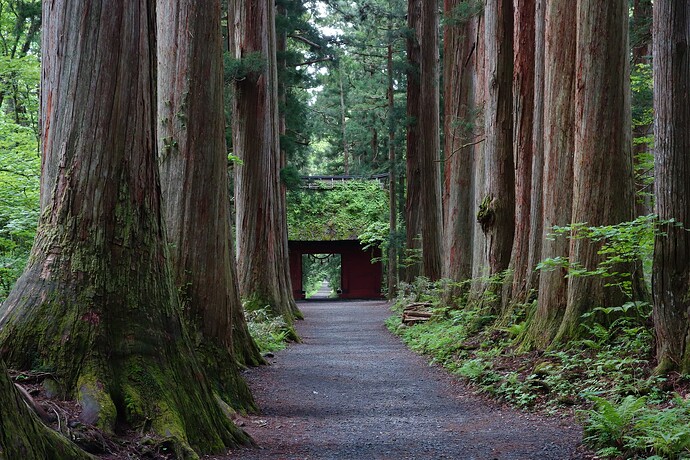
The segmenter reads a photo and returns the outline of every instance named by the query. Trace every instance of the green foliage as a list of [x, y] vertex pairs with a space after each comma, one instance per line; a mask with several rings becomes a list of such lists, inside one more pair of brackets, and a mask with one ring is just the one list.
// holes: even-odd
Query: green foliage
[[635, 159], [634, 164], [635, 180], [637, 191], [637, 199], [642, 202], [653, 203], [654, 160], [653, 149], [654, 145], [653, 126], [653, 73], [651, 64], [636, 64], [631, 71], [632, 109], [632, 121], [634, 137], [633, 142], [635, 146]]
[[[339, 31], [337, 37], [332, 37], [334, 60], [315, 74], [319, 87], [310, 102], [310, 122], [318, 148], [311, 151], [312, 171], [324, 174], [346, 174], [366, 175], [386, 171], [388, 167], [389, 128], [394, 132], [393, 146], [400, 158], [404, 148], [406, 117], [405, 101], [407, 64], [405, 54], [407, 29], [405, 17], [406, 2], [399, 0], [373, 0], [362, 4], [340, 1], [326, 3], [326, 14], [316, 13], [314, 19], [318, 25]], [[393, 57], [394, 105], [391, 111], [388, 106], [388, 70], [387, 53], [389, 44], [393, 48]], [[348, 149], [348, 166], [346, 171], [343, 152]]]
[[18, 124], [4, 113], [0, 111], [0, 302], [6, 297], [15, 281], [22, 272], [28, 258], [35, 233], [39, 212], [39, 186], [40, 160], [37, 153], [38, 143], [33, 129]]
[[484, 7], [484, 1], [480, 0], [465, 0], [459, 2], [453, 9], [452, 11], [443, 18], [443, 25], [452, 25], [459, 26], [464, 24], [474, 17], [475, 17], [483, 13]]
[[282, 318], [278, 316], [272, 316], [270, 310], [266, 308], [262, 308], [248, 311], [245, 311], [246, 320], [250, 334], [256, 343], [262, 353], [272, 352], [281, 350], [286, 347], [286, 341], [289, 336], [288, 326]]
[[293, 165], [288, 165], [280, 170], [280, 174], [281, 182], [286, 186], [287, 190], [291, 190], [293, 191], [298, 190], [302, 183], [300, 175], [298, 169]]
[[356, 239], [375, 223], [387, 223], [388, 215], [388, 197], [386, 192], [377, 181], [348, 181], [332, 185], [319, 184], [318, 189], [289, 191], [287, 197], [287, 214], [289, 238], [293, 240], [347, 240]]
[[[585, 427], [585, 441], [598, 447], [607, 448], [615, 448], [618, 454], [626, 444], [626, 440], [633, 432], [635, 425], [645, 406], [646, 397], [637, 398], [631, 395], [626, 397], [618, 404], [596, 396], [589, 396], [595, 404], [595, 409], [587, 412], [589, 417]], [[611, 454], [615, 451], [607, 451]]]
[[[601, 261], [597, 267], [584, 267], [577, 261], [570, 261], [565, 258], [559, 257], [544, 260], [536, 267], [540, 270], [552, 270], [563, 267], [567, 269], [569, 277], [574, 276], [598, 276], [607, 280], [607, 286], [618, 286], [631, 300], [633, 296], [633, 273], [619, 271], [622, 265], [634, 264], [643, 261], [651, 261], [655, 237], [658, 233], [657, 226], [658, 222], [655, 215], [639, 216], [633, 221], [613, 225], [594, 227], [589, 226], [585, 223], [578, 223], [561, 227], [555, 226], [551, 237], [566, 236], [571, 239], [585, 239], [600, 244], [598, 254], [602, 256]], [[644, 273], [651, 273], [651, 268], [648, 264]]]
[[15, 281], [22, 272], [29, 255], [39, 215], [39, 187], [40, 159], [38, 151], [38, 89], [40, 78], [40, 67], [38, 58], [41, 5], [39, 1], [0, 1], [0, 303], [4, 300]]
[[267, 67], [267, 59], [259, 52], [251, 52], [239, 59], [232, 57], [227, 52], [224, 57], [224, 69], [226, 81], [240, 81], [252, 75], [260, 74]]
[[676, 396], [665, 406], [650, 404], [645, 397], [628, 396], [622, 399], [607, 399], [591, 396], [595, 408], [579, 412], [585, 419], [585, 442], [599, 449], [597, 454], [606, 458], [641, 458], [682, 459], [690, 458], [690, 404], [684, 398]]

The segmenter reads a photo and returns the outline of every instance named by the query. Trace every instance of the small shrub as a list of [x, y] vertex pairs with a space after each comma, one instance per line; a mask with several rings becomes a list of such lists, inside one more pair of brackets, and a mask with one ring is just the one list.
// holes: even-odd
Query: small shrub
[[284, 349], [286, 346], [286, 341], [289, 335], [288, 327], [283, 318], [270, 315], [269, 308], [262, 308], [249, 311], [245, 311], [247, 323], [250, 334], [256, 343], [262, 353], [272, 352]]

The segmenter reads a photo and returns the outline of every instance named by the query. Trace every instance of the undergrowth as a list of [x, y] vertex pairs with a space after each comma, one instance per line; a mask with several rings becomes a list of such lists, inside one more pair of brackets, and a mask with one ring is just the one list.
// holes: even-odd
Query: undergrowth
[[278, 351], [286, 348], [286, 343], [289, 337], [289, 327], [281, 316], [272, 316], [270, 311], [267, 307], [262, 309], [250, 310], [245, 310], [245, 316], [250, 334], [259, 348], [262, 354]]
[[[585, 319], [586, 339], [569, 343], [567, 347], [543, 351], [526, 351], [520, 344], [527, 317], [534, 305], [519, 306], [511, 319], [498, 321], [481, 306], [481, 302], [467, 303], [461, 308], [446, 308], [441, 301], [447, 282], [431, 283], [422, 278], [410, 285], [402, 285], [398, 298], [392, 308], [396, 314], [387, 320], [387, 326], [411, 348], [465, 380], [479, 392], [493, 396], [520, 408], [555, 414], [574, 414], [584, 427], [585, 443], [594, 449], [601, 458], [624, 459], [690, 459], [690, 403], [687, 399], [690, 387], [690, 376], [673, 375], [668, 377], [654, 376], [651, 368], [653, 343], [650, 321], [651, 308], [647, 303], [633, 302], [614, 308], [598, 308]], [[434, 314], [429, 322], [408, 326], [401, 325], [399, 314], [406, 305], [419, 301], [427, 302]]]

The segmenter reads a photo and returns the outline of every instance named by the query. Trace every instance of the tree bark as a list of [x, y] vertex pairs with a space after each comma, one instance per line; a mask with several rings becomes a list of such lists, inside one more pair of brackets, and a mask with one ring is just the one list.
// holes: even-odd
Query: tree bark
[[418, 110], [420, 168], [421, 190], [422, 232], [423, 275], [433, 281], [440, 279], [442, 275], [442, 221], [440, 166], [440, 104], [439, 81], [439, 33], [438, 0], [426, 0], [422, 2], [419, 40], [420, 44], [420, 106]]
[[[595, 0], [580, 0], [578, 4], [577, 49], [576, 55], [574, 180], [572, 222], [585, 222], [591, 226], [610, 225], [632, 220], [634, 208], [633, 174], [632, 170], [628, 32], [628, 0], [599, 1]], [[584, 276], [573, 276], [568, 279], [567, 307], [555, 341], [564, 342], [579, 335], [581, 316], [595, 307], [621, 305], [627, 300], [622, 291], [615, 287], [605, 287], [608, 281], [600, 277]], [[591, 269], [595, 268], [601, 259], [597, 252], [601, 245], [578, 237], [570, 240], [570, 261]], [[637, 276], [635, 267], [621, 267], [620, 272], [630, 272]]]
[[[550, 237], [554, 226], [564, 226], [571, 223], [573, 191], [573, 170], [575, 107], [574, 103], [575, 79], [577, 7], [575, 2], [559, 2], [547, 1], [545, 11], [545, 65], [544, 84], [544, 129], [543, 136], [544, 158], [543, 185], [543, 232], [541, 260], [559, 257], [567, 259], [569, 252], [569, 242], [564, 236]], [[538, 307], [528, 330], [529, 342], [540, 348], [547, 346], [556, 334], [561, 323], [567, 299], [567, 273], [565, 268], [559, 268], [552, 271], [542, 271], [539, 280]]]
[[475, 103], [475, 73], [477, 56], [479, 17], [455, 18], [453, 16], [461, 0], [444, 0], [444, 10], [447, 20], [444, 29], [444, 184], [443, 206], [444, 212], [444, 250], [445, 254], [444, 277], [459, 283], [456, 287], [449, 289], [444, 303], [452, 303], [466, 288], [462, 283], [472, 278], [472, 265], [475, 218], [473, 204], [475, 200], [474, 179], [474, 153], [481, 138], [477, 135], [484, 130], [477, 126], [479, 118], [479, 109]]
[[420, 68], [421, 55], [420, 44], [417, 38], [421, 29], [421, 0], [408, 0], [408, 27], [410, 31], [407, 40], [407, 56], [408, 60], [407, 83], [407, 118], [408, 122], [406, 137], [406, 202], [405, 209], [406, 231], [406, 256], [405, 279], [409, 283], [422, 274], [422, 262], [419, 254], [422, 249], [422, 210], [420, 204], [422, 200], [421, 171], [421, 156], [419, 140], [420, 134], [419, 115], [421, 85]]
[[256, 408], [249, 389], [239, 374], [235, 354], [241, 363], [257, 364], [263, 361], [249, 333], [244, 318], [236, 280], [235, 261], [230, 232], [225, 124], [223, 97], [223, 72], [220, 0], [170, 2], [159, 0], [157, 4], [158, 28], [158, 143], [163, 203], [172, 265], [177, 287], [181, 294], [188, 323], [200, 333], [195, 334], [195, 347], [203, 356], [204, 363], [217, 391], [226, 402], [239, 409], [252, 410]]
[[76, 396], [82, 405], [81, 420], [111, 431], [117, 422], [150, 427], [152, 431], [175, 442], [180, 457], [192, 456], [188, 444], [199, 452], [217, 452], [249, 439], [230, 422], [217, 405], [180, 317], [180, 307], [168, 261], [162, 216], [155, 133], [155, 2], [151, 0], [129, 0], [115, 4], [98, 1], [86, 3], [57, 0], [43, 3], [42, 148], [41, 218], [29, 265], [0, 310], [0, 348], [8, 364], [18, 369], [47, 368], [59, 376], [63, 396]]
[[268, 0], [230, 0], [230, 11], [232, 51], [236, 60], [257, 53], [263, 58], [263, 68], [250, 71], [242, 80], [235, 81], [233, 96], [233, 142], [235, 150], [242, 161], [236, 168], [235, 187], [237, 228], [238, 268], [240, 291], [249, 308], [269, 307], [274, 315], [281, 315], [291, 325], [295, 317], [301, 316], [292, 296], [287, 248], [285, 192], [280, 180], [281, 160], [279, 138], [275, 14], [273, 2]]
[[683, 373], [690, 372], [690, 325], [687, 320], [688, 310], [688, 294], [690, 290], [690, 168], [690, 7], [687, 3], [668, 0], [654, 0], [654, 39], [653, 44], [654, 66], [655, 132], [655, 183], [656, 211], [661, 221], [674, 219], [682, 225], [663, 224], [662, 229], [666, 235], [658, 235], [655, 243], [653, 281], [654, 317], [657, 346], [658, 373], [663, 373], [674, 370]]
[[477, 215], [480, 211], [486, 185], [486, 150], [485, 115], [487, 103], [488, 87], [485, 30], [485, 17], [483, 12], [477, 17], [477, 43], [474, 76], [475, 74], [474, 98], [477, 109], [477, 141], [483, 141], [474, 146], [474, 161], [473, 174], [474, 186], [473, 241], [474, 245], [472, 259], [472, 282], [468, 299], [472, 303], [478, 303], [482, 297], [486, 287], [486, 280], [490, 273], [487, 246], [487, 235], [482, 231], [482, 227], [477, 221]]
[[42, 460], [46, 459], [63, 460], [87, 460], [93, 458], [58, 433], [43, 425], [36, 415], [29, 410], [8, 375], [4, 363], [0, 360], [0, 459]]
[[527, 301], [531, 301], [538, 289], [540, 273], [536, 268], [541, 259], [543, 240], [543, 189], [544, 167], [544, 115], [545, 107], [544, 103], [545, 59], [545, 20], [546, 0], [536, 0], [535, 9], [535, 74], [534, 115], [533, 138], [533, 152], [530, 213], [530, 226], [528, 264], [529, 271], [525, 288], [529, 296]]
[[[487, 0], [485, 11], [485, 21], [487, 97], [485, 116], [486, 147], [485, 156], [486, 184], [477, 218], [487, 239], [486, 251], [491, 275], [500, 276], [509, 266], [515, 228], [515, 178], [512, 147], [513, 141], [512, 93], [513, 59], [512, 45], [513, 37], [513, 15], [512, 0]], [[501, 284], [495, 279], [487, 288], [491, 293], [489, 307], [496, 310], [501, 304]]]
[[514, 304], [526, 302], [527, 297], [527, 283], [529, 272], [533, 267], [529, 267], [529, 249], [531, 226], [532, 182], [534, 111], [535, 77], [535, 22], [536, 4], [535, 0], [515, 0], [514, 5], [513, 58], [514, 62], [513, 77], [513, 151], [515, 182], [515, 232], [502, 301], [503, 305], [503, 314], [509, 316], [512, 312]]

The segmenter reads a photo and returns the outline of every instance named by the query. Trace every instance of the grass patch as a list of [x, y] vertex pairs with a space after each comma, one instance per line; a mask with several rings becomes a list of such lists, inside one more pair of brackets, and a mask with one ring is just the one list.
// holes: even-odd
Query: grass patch
[[289, 338], [290, 331], [288, 326], [282, 317], [278, 316], [273, 316], [268, 308], [262, 308], [249, 311], [245, 311], [246, 320], [250, 334], [259, 348], [262, 354], [278, 351], [286, 348], [286, 343]]

